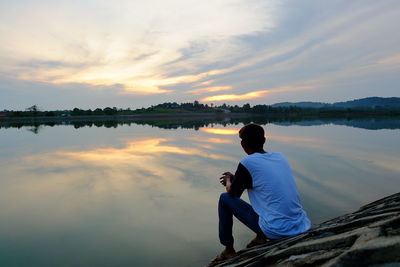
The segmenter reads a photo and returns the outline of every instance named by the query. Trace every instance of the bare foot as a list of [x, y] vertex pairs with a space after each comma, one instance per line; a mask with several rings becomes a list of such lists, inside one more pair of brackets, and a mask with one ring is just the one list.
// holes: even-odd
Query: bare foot
[[222, 261], [233, 258], [233, 257], [237, 256], [237, 255], [236, 251], [232, 248], [227, 247], [212, 261], [213, 263], [217, 262]]
[[250, 248], [261, 245], [266, 244], [269, 239], [266, 238], [260, 235], [257, 235], [255, 238], [250, 241], [251, 242], [247, 244], [246, 248]]

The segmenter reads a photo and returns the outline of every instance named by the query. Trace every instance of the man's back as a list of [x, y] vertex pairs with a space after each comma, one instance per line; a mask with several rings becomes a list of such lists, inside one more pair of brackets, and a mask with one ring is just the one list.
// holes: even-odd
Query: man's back
[[311, 224], [301, 206], [295, 182], [289, 165], [284, 155], [278, 152], [270, 152], [268, 153], [254, 153], [243, 158], [240, 163], [246, 168], [251, 177], [252, 183], [252, 188], [248, 190], [249, 198], [253, 208], [260, 217], [259, 222], [260, 226], [267, 236], [271, 238], [278, 238], [297, 234], [308, 230]]

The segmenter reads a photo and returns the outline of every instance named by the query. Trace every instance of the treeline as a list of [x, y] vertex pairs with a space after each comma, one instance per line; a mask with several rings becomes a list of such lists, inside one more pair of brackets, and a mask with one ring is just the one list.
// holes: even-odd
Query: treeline
[[80, 116], [117, 116], [124, 115], [147, 114], [180, 113], [243, 113], [263, 115], [274, 118], [285, 117], [303, 117], [314, 116], [325, 117], [348, 116], [400, 116], [400, 109], [380, 107], [366, 108], [367, 107], [353, 108], [327, 107], [315, 108], [308, 108], [293, 106], [276, 107], [269, 105], [256, 105], [252, 106], [248, 103], [241, 106], [235, 105], [232, 106], [224, 104], [220, 105], [204, 104], [195, 101], [192, 103], [184, 103], [168, 102], [156, 105], [147, 108], [133, 109], [122, 109], [114, 107], [107, 107], [103, 109], [99, 108], [93, 109], [83, 109], [75, 108], [72, 110], [42, 111], [35, 105], [26, 109], [25, 111], [6, 111], [1, 113], [2, 117], [57, 117]]
[[130, 109], [126, 110], [118, 109], [115, 107], [111, 108], [107, 107], [103, 109], [97, 108], [93, 110], [89, 109], [87, 110], [76, 108], [72, 110], [63, 110], [47, 111], [43, 111], [39, 110], [36, 105], [28, 108], [24, 111], [6, 111], [2, 113], [9, 117], [52, 117], [83, 116], [90, 116], [95, 115], [93, 116], [116, 115], [121, 114], [126, 111], [130, 111]]
[[130, 115], [149, 113], [171, 113], [194, 112], [221, 112], [221, 110], [216, 107], [213, 107], [213, 105], [201, 104], [197, 101], [192, 102], [194, 103], [181, 103], [171, 102], [154, 105], [150, 107], [146, 108], [134, 109], [134, 110], [130, 108], [124, 109], [113, 107], [99, 108], [93, 109], [83, 109], [75, 108], [71, 110], [42, 111], [35, 105], [25, 109], [24, 111], [5, 111], [1, 112], [3, 116], [12, 117], [44, 117], [67, 116], [95, 116]]

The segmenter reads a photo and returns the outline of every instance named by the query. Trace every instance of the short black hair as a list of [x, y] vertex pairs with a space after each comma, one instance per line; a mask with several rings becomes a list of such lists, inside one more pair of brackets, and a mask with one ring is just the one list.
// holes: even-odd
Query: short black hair
[[263, 148], [263, 146], [265, 142], [265, 134], [264, 130], [260, 125], [252, 123], [250, 123], [241, 128], [239, 132], [239, 136], [242, 140], [248, 147], [252, 149], [256, 149]]

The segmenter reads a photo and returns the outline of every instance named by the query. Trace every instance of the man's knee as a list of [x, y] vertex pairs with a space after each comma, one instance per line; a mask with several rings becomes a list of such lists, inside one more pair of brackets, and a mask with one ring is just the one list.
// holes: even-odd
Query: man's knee
[[225, 193], [221, 193], [219, 200], [219, 205], [228, 206], [234, 206], [237, 200], [226, 192]]
[[226, 192], [222, 193], [221, 194], [219, 200], [221, 202], [227, 202], [225, 201], [231, 198], [231, 196]]
[[219, 211], [226, 211], [231, 209], [232, 203], [232, 198], [229, 194], [225, 192], [226, 193], [221, 193], [218, 204], [218, 207]]

